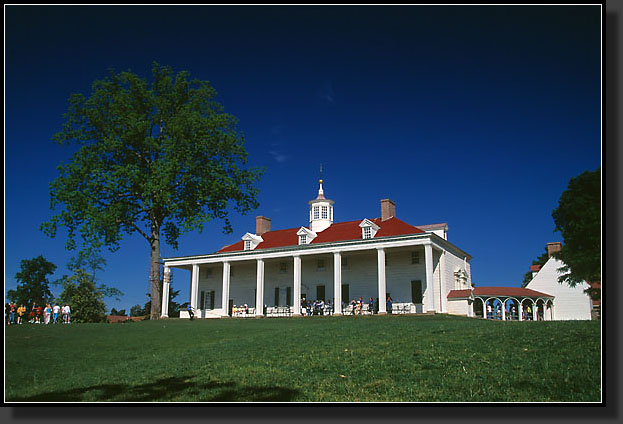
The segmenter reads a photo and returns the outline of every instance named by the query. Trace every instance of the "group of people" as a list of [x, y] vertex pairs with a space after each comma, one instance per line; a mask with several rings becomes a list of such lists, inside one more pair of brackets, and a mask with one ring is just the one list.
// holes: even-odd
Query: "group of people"
[[13, 302], [5, 304], [5, 318], [6, 325], [19, 325], [24, 323], [27, 317], [29, 323], [40, 324], [60, 323], [67, 324], [71, 324], [71, 309], [69, 304], [59, 305], [57, 302], [52, 305], [48, 303], [43, 307], [34, 303], [28, 315], [26, 307], [22, 304], [18, 306]]
[[[487, 307], [487, 318], [489, 319], [502, 320], [502, 309], [499, 304], [495, 308], [488, 304]], [[517, 310], [514, 304], [509, 309], [505, 311], [505, 316], [506, 320], [518, 320]], [[526, 305], [521, 312], [522, 312], [522, 320], [533, 320], [533, 311], [530, 305]], [[538, 306], [535, 306], [535, 310], [537, 313], [537, 320], [542, 320], [542, 316], [538, 312]]]
[[309, 316], [316, 315], [332, 315], [334, 311], [333, 306], [329, 298], [326, 303], [323, 299], [317, 299], [313, 302], [309, 299], [301, 298], [301, 314]]
[[[331, 315], [334, 311], [334, 307], [329, 298], [326, 303], [322, 299], [318, 299], [313, 302], [311, 300], [303, 298], [301, 301], [301, 313], [308, 316], [317, 315]], [[372, 314], [378, 314], [379, 310], [379, 304], [378, 297], [376, 301], [371, 297], [369, 298], [367, 308], [362, 296], [357, 299], [353, 299], [347, 304], [351, 306], [350, 311], [351, 315], [361, 315], [365, 312]], [[391, 314], [393, 301], [388, 295], [386, 302], [386, 307], [387, 313]], [[342, 300], [341, 307], [342, 311], [346, 313], [346, 303]]]

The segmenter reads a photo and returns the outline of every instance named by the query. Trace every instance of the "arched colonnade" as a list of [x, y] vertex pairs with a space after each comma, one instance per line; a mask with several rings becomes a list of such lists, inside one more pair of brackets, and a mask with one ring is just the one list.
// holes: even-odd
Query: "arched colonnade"
[[544, 320], [548, 321], [554, 319], [554, 303], [552, 297], [505, 296], [481, 296], [474, 296], [474, 301], [473, 308], [475, 316], [487, 319], [504, 320], [516, 320], [521, 321], [528, 320], [539, 321]]

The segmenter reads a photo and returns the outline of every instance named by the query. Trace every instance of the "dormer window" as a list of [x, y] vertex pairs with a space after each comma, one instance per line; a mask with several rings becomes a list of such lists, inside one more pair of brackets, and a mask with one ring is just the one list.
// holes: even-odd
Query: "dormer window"
[[362, 239], [372, 239], [376, 234], [380, 227], [370, 220], [368, 219], [364, 219], [359, 225], [362, 229]]
[[299, 245], [305, 245], [311, 243], [312, 241], [317, 235], [316, 233], [312, 231], [305, 227], [301, 227], [297, 233], [299, 237]]
[[241, 238], [244, 242], [244, 249], [245, 251], [254, 250], [260, 243], [264, 241], [262, 237], [254, 234], [248, 233], [247, 233]]

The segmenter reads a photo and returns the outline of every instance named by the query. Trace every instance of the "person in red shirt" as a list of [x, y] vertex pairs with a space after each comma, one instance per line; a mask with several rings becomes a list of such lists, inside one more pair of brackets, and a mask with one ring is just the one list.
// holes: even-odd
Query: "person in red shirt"
[[42, 311], [43, 308], [39, 305], [36, 310], [36, 323], [41, 323], [41, 319]]

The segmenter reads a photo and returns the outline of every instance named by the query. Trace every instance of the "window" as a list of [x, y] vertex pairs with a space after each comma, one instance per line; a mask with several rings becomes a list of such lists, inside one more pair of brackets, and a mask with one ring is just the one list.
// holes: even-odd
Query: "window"
[[417, 304], [422, 304], [422, 298], [423, 300], [422, 291], [422, 281], [420, 280], [412, 280], [411, 283], [412, 299], [412, 303]]
[[210, 310], [214, 309], [215, 301], [215, 291], [209, 291], [208, 293], [207, 300], [207, 304], [205, 307], [205, 309], [209, 309]]
[[347, 257], [342, 257], [341, 260], [341, 264], [342, 268], [346, 268], [348, 265]]
[[292, 287], [287, 287], [286, 290], [286, 306], [292, 306]]
[[307, 244], [307, 235], [301, 235], [300, 238], [300, 243], [298, 244], [304, 245], [302, 244]]
[[328, 219], [328, 207], [326, 206], [322, 206], [322, 219]]
[[313, 218], [315, 219], [319, 219], [319, 213], [320, 215], [319, 206], [314, 206], [313, 209]]
[[419, 264], [420, 262], [419, 256], [419, 252], [415, 251], [413, 251], [411, 255], [411, 263], [414, 264]]
[[249, 240], [245, 240], [244, 243], [244, 250], [251, 250], [251, 241]]
[[287, 263], [285, 262], [281, 262], [279, 265], [279, 272], [283, 274], [287, 272]]
[[371, 237], [371, 228], [369, 227], [364, 227], [363, 230], [363, 238], [366, 239], [370, 239]]
[[342, 284], [341, 290], [342, 296], [342, 300], [346, 306], [349, 302], [349, 284]]
[[207, 270], [206, 268], [206, 278], [212, 278], [212, 268], [208, 268]]
[[320, 271], [324, 271], [325, 268], [324, 261], [323, 259], [319, 259], [317, 262], [317, 270]]
[[279, 289], [277, 286], [275, 289], [275, 301], [274, 305], [277, 306], [279, 306]]
[[325, 286], [323, 285], [319, 285], [318, 284], [316, 292], [317, 291], [316, 299], [325, 301]]

